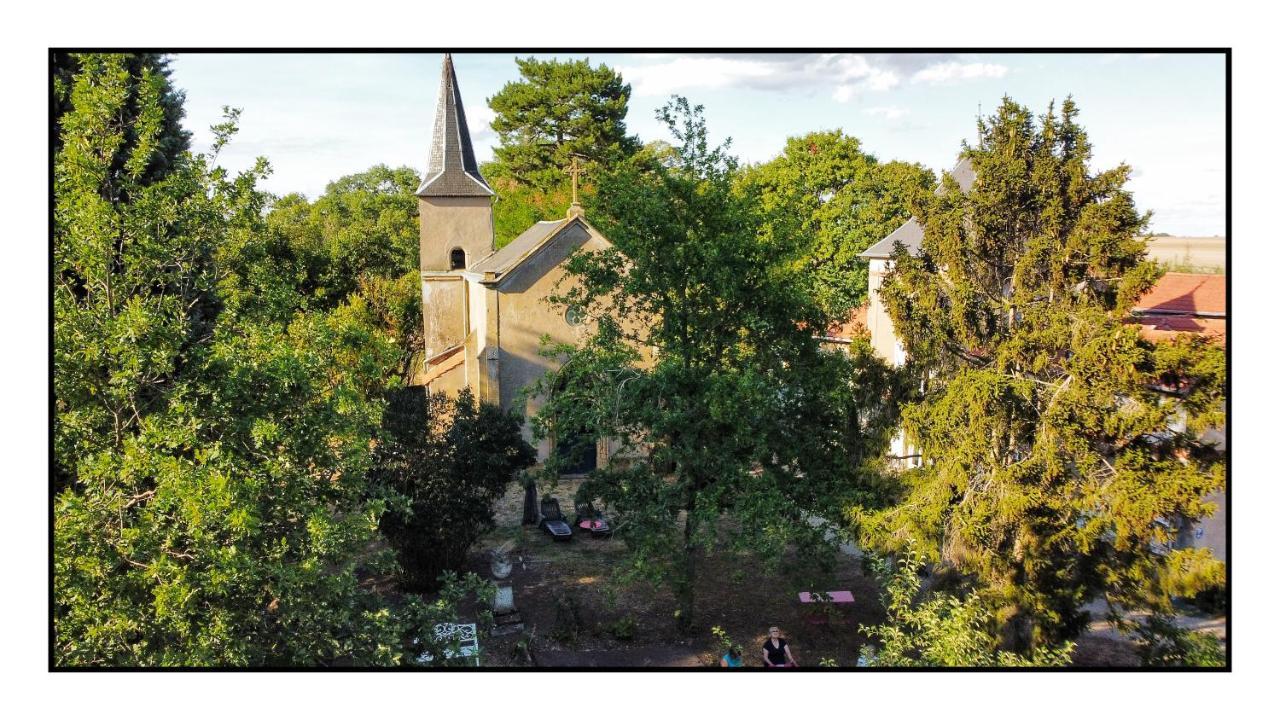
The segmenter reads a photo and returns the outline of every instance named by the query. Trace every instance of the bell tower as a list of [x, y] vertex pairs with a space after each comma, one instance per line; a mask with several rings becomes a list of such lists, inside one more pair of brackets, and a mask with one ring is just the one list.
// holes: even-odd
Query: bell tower
[[420, 215], [420, 260], [426, 357], [427, 361], [465, 342], [468, 334], [468, 308], [467, 285], [461, 273], [494, 251], [492, 204], [495, 194], [480, 173], [470, 137], [451, 55], [446, 54], [443, 63], [440, 90], [425, 176], [417, 191]]

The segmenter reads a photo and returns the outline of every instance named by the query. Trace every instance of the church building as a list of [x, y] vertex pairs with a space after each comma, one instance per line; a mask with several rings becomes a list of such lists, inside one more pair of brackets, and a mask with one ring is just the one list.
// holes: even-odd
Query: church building
[[[564, 219], [537, 222], [500, 250], [495, 245], [493, 206], [497, 196], [481, 174], [474, 153], [451, 55], [446, 54], [425, 177], [417, 191], [420, 215], [420, 264], [425, 347], [424, 364], [415, 381], [429, 392], [454, 393], [468, 387], [476, 397], [530, 418], [542, 405], [538, 398], [523, 399], [520, 390], [558, 367], [558, 361], [540, 354], [544, 336], [554, 343], [580, 343], [589, 331], [578, 312], [551, 304], [547, 297], [568, 288], [564, 262], [575, 249], [600, 250], [609, 247], [608, 241], [588, 223], [575, 197]], [[602, 441], [596, 453], [586, 453], [578, 472], [593, 468], [608, 444]], [[557, 449], [546, 439], [537, 446], [540, 461]]]

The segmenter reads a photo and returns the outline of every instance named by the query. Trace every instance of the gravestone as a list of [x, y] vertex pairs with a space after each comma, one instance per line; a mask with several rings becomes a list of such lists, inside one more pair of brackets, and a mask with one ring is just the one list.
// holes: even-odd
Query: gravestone
[[535, 481], [531, 478], [526, 480], [525, 491], [524, 505], [522, 521], [522, 525], [534, 525], [538, 524], [539, 520], [538, 499]]
[[514, 592], [511, 585], [498, 585], [493, 602], [494, 627], [492, 634], [496, 636], [501, 636], [524, 631], [522, 619], [514, 604]]
[[512, 570], [512, 562], [510, 558], [509, 551], [511, 546], [508, 542], [503, 545], [490, 551], [490, 568], [494, 578], [499, 580], [506, 579], [510, 574]]

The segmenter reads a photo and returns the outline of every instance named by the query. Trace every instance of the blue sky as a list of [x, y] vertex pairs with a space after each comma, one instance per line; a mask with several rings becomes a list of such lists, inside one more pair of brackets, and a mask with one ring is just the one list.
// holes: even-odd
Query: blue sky
[[[836, 127], [863, 140], [864, 148], [882, 159], [919, 162], [937, 171], [951, 167], [964, 139], [973, 140], [978, 111], [990, 112], [1005, 94], [1041, 113], [1051, 100], [1074, 95], [1094, 149], [1094, 165], [1100, 169], [1126, 161], [1135, 168], [1131, 188], [1140, 209], [1154, 211], [1151, 231], [1185, 235], [1223, 235], [1225, 228], [1225, 61], [1222, 55], [1166, 54], [773, 54], [592, 54], [589, 59], [616, 67], [633, 89], [627, 127], [646, 141], [666, 136], [653, 111], [675, 92], [705, 106], [709, 128], [718, 139], [732, 136], [734, 152], [746, 162], [764, 162], [781, 151], [787, 137]], [[222, 153], [221, 162], [233, 170], [245, 168], [258, 156], [268, 157], [275, 171], [264, 185], [271, 192], [319, 195], [329, 181], [380, 163], [423, 169], [438, 86], [441, 54], [182, 54], [173, 63], [175, 84], [186, 91], [187, 125], [195, 134], [196, 150], [208, 149], [208, 127], [219, 120], [223, 104], [242, 108], [241, 132]], [[519, 76], [512, 54], [455, 53], [455, 65], [478, 156], [486, 161], [496, 140], [486, 99]], [[588, 57], [582, 54], [559, 54], [560, 58]]]

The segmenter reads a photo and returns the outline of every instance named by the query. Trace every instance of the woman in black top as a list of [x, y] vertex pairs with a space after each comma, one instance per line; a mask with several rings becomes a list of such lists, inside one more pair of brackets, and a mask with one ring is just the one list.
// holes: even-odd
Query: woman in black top
[[778, 627], [774, 626], [769, 629], [769, 638], [764, 641], [762, 653], [766, 667], [798, 667], [791, 653], [788, 642], [781, 635]]

